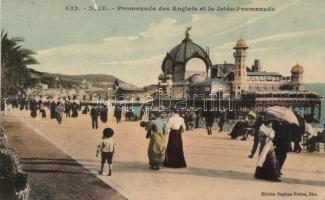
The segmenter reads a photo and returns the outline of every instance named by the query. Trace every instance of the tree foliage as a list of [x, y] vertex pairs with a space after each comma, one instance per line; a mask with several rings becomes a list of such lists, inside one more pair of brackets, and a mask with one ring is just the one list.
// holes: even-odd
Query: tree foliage
[[21, 43], [25, 41], [22, 38], [16, 37], [9, 38], [8, 34], [3, 31], [2, 29], [1, 34], [1, 93], [3, 97], [13, 96], [24, 92], [24, 90], [36, 83], [35, 81], [30, 75], [27, 66], [34, 64], [38, 64], [38, 61], [32, 56], [36, 54], [33, 50], [22, 47]]

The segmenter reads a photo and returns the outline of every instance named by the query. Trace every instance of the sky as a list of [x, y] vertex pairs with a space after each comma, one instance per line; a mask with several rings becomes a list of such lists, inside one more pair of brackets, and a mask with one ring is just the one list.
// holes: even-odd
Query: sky
[[[233, 47], [239, 38], [245, 39], [248, 46], [247, 66], [251, 66], [255, 59], [260, 59], [263, 70], [278, 72], [289, 76], [291, 67], [298, 63], [305, 68], [304, 78], [305, 82], [324, 82], [325, 74], [325, 1], [321, 0], [206, 0], [181, 0], [175, 1], [165, 0], [57, 0], [1, 0], [1, 27], [10, 35], [25, 38], [24, 46], [37, 52], [36, 58], [41, 64], [30, 66], [34, 69], [45, 72], [67, 74], [110, 74], [130, 83], [141, 86], [157, 83], [163, 59], [170, 50], [182, 41], [186, 27], [191, 26], [190, 36], [193, 41], [204, 48], [209, 47], [211, 60], [213, 64], [226, 62], [233, 63]], [[235, 7], [274, 7], [275, 11], [267, 12], [193, 11], [184, 12], [174, 11], [117, 11], [118, 6], [125, 7], [139, 6], [168, 7], [176, 7], [193, 6], [198, 8], [205, 7], [222, 7], [226, 6]], [[112, 10], [104, 11], [87, 11], [88, 6], [105, 6]], [[81, 11], [69, 11], [65, 8], [70, 5], [77, 5]]]

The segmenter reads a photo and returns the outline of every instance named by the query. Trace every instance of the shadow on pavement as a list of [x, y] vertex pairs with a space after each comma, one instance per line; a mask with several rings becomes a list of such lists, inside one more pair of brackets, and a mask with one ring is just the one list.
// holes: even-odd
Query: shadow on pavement
[[67, 170], [55, 170], [39, 169], [24, 169], [25, 172], [32, 173], [56, 173], [71, 174], [78, 174], [93, 175], [89, 172], [90, 173], [82, 172], [75, 172]]
[[[156, 174], [154, 173], [167, 174], [185, 175], [187, 174], [196, 176], [200, 176], [213, 177], [231, 179], [235, 180], [254, 181], [261, 181], [266, 182], [262, 180], [258, 180], [254, 178], [254, 170], [252, 173], [248, 173], [229, 170], [206, 169], [202, 168], [193, 168], [191, 167], [178, 169], [168, 168], [163, 168], [159, 171], [154, 171], [150, 170], [148, 164], [144, 162], [135, 162], [116, 161], [114, 164], [114, 170], [117, 172], [134, 172], [151, 173]], [[299, 184], [304, 185], [321, 186], [325, 186], [325, 181], [317, 180], [311, 180], [291, 178], [287, 178], [283, 177], [280, 183]], [[273, 181], [268, 183], [274, 183]]]
[[61, 159], [35, 158], [22, 158], [20, 163], [23, 164], [23, 169], [25, 172], [36, 173], [55, 173], [74, 174], [92, 174], [87, 170], [83, 169], [83, 167], [73, 159]]

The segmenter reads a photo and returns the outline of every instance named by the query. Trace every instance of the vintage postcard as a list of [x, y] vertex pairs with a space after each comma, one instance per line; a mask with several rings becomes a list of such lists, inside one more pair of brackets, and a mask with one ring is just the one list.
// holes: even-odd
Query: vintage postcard
[[1, 0], [1, 66], [0, 153], [0, 200], [43, 200], [125, 200], [259, 200], [282, 199], [325, 200], [325, 195], [325, 34], [325, 0], [183, 0], [169, 1], [149, 0]]

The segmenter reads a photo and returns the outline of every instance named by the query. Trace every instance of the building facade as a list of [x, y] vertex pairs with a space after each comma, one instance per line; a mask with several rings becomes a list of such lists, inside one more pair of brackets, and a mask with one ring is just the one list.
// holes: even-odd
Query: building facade
[[[187, 98], [190, 99], [195, 95], [204, 95], [208, 97], [215, 94], [219, 98], [229, 99], [230, 96], [234, 103], [235, 109], [239, 110], [252, 109], [257, 111], [273, 105], [279, 105], [298, 109], [304, 107], [308, 107], [310, 112], [317, 113], [320, 115], [321, 98], [318, 94], [305, 90], [303, 79], [304, 67], [298, 64], [294, 65], [290, 70], [291, 76], [284, 76], [277, 72], [270, 72], [264, 71], [260, 59], [255, 59], [252, 67], [248, 67], [246, 62], [248, 55], [248, 51], [249, 47], [244, 39], [240, 39], [235, 43], [233, 57], [234, 55], [234, 63], [226, 63], [213, 65], [209, 57], [209, 52], [192, 41], [189, 36], [189, 27], [185, 33], [185, 37], [180, 44], [167, 53], [162, 65], [162, 74], [160, 78], [159, 86], [174, 100]], [[205, 65], [205, 70], [187, 72], [187, 63], [194, 58], [201, 59]]]

